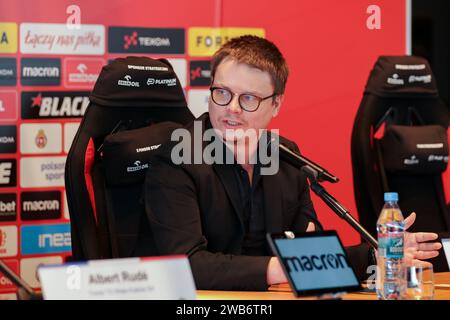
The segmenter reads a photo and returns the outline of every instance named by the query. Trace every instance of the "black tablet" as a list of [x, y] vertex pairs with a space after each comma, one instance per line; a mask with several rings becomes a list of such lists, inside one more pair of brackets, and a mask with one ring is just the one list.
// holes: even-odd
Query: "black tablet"
[[287, 231], [282, 234], [267, 234], [267, 238], [274, 253], [279, 259], [293, 292], [296, 296], [319, 295], [341, 293], [356, 291], [363, 289], [348, 258], [336, 231], [325, 231], [319, 232], [295, 233]]

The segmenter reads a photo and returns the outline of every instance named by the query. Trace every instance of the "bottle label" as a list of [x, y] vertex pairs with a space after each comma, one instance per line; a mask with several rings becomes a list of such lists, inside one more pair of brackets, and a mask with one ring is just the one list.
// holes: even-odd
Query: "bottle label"
[[393, 233], [389, 234], [378, 234], [378, 243], [380, 254], [386, 258], [401, 259], [403, 258], [404, 238], [402, 233]]

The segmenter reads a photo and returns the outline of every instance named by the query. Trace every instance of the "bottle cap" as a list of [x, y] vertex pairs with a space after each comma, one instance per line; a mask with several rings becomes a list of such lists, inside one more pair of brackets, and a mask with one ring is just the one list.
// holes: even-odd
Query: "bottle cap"
[[396, 192], [388, 192], [384, 193], [384, 201], [398, 201], [398, 193]]

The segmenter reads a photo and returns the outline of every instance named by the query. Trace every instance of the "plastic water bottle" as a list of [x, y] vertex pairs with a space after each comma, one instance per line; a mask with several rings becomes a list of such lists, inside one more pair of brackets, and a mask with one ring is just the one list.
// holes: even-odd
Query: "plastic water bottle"
[[398, 199], [398, 193], [391, 192], [383, 194], [385, 203], [382, 209], [377, 223], [378, 241], [378, 255], [377, 284], [376, 289], [378, 298], [384, 300], [397, 300], [402, 298], [404, 289], [402, 283], [403, 283], [402, 266], [404, 251], [404, 236], [405, 228], [403, 215], [397, 203]]

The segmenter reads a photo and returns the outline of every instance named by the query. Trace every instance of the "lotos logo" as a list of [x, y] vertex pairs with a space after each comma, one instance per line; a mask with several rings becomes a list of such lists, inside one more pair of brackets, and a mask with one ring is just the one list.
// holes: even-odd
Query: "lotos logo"
[[16, 23], [0, 23], [0, 53], [16, 53], [17, 51], [18, 30], [17, 25]]
[[340, 269], [344, 269], [349, 268], [346, 258], [343, 254], [323, 254], [319, 256], [315, 255], [295, 257], [296, 256], [283, 258], [286, 264], [289, 273], [290, 272], [311, 271], [317, 270]]

